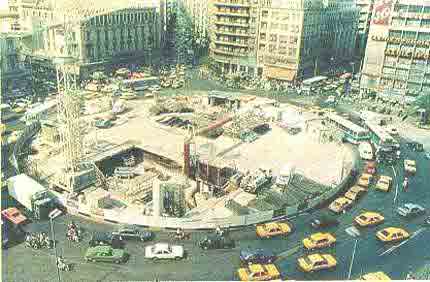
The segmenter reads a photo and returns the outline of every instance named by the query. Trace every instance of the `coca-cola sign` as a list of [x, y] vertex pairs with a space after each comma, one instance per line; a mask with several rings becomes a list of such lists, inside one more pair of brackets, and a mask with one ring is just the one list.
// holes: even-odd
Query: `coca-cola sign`
[[393, 2], [392, 0], [380, 0], [375, 3], [372, 16], [372, 24], [381, 25], [388, 25], [391, 11]]

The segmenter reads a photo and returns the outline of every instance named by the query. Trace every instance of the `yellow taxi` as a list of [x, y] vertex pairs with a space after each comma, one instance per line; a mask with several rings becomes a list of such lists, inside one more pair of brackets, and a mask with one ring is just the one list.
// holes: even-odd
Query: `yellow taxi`
[[376, 185], [376, 189], [380, 190], [381, 191], [388, 192], [390, 190], [392, 183], [392, 177], [381, 175]]
[[361, 280], [376, 281], [391, 281], [391, 278], [383, 272], [379, 271], [379, 272], [368, 273], [362, 276], [361, 275]]
[[26, 111], [26, 109], [22, 107], [17, 107], [13, 109], [14, 112], [18, 114], [25, 113]]
[[332, 255], [328, 254], [312, 254], [304, 257], [298, 258], [298, 265], [301, 270], [305, 272], [312, 272], [336, 267], [337, 263], [336, 259]]
[[241, 281], [265, 281], [279, 279], [280, 277], [280, 273], [276, 266], [273, 264], [268, 264], [264, 265], [260, 264], [252, 264], [247, 267], [238, 269], [237, 273]]
[[349, 199], [344, 197], [339, 197], [341, 198], [338, 198], [329, 205], [329, 209], [334, 212], [336, 213], [340, 213], [352, 206], [352, 200]]
[[354, 218], [354, 222], [358, 224], [359, 226], [364, 227], [376, 225], [383, 222], [384, 221], [384, 217], [380, 214], [376, 212], [365, 212]]
[[303, 242], [304, 247], [309, 250], [319, 249], [327, 247], [330, 247], [335, 244], [336, 240], [336, 239], [332, 234], [319, 232], [319, 233], [312, 234], [312, 235], [304, 239]]
[[345, 197], [353, 201], [356, 200], [357, 200], [365, 194], [366, 191], [367, 193], [367, 189], [364, 188], [359, 186], [354, 186], [348, 190], [345, 194]]
[[372, 180], [372, 175], [367, 173], [363, 173], [360, 177], [357, 183], [358, 185], [363, 187], [368, 188]]
[[273, 222], [269, 223], [263, 224], [258, 224], [256, 228], [256, 233], [258, 237], [263, 238], [268, 238], [279, 235], [288, 235], [292, 230], [291, 226], [288, 223], [284, 222]]
[[410, 234], [405, 230], [401, 228], [393, 227], [389, 227], [379, 231], [376, 233], [376, 237], [383, 242], [395, 242], [404, 240], [408, 238], [409, 238]]

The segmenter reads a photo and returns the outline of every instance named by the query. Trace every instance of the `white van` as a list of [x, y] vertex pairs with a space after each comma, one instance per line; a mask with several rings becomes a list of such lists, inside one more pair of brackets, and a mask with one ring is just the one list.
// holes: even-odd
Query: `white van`
[[365, 160], [373, 160], [374, 156], [374, 152], [373, 148], [371, 144], [367, 142], [360, 143], [358, 150], [359, 148], [360, 157]]

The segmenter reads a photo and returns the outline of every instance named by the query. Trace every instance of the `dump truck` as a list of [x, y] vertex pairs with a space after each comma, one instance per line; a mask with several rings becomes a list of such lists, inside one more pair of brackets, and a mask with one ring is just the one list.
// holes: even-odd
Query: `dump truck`
[[8, 192], [10, 196], [23, 206], [30, 212], [31, 212], [36, 219], [41, 219], [46, 218], [51, 210], [55, 207], [54, 200], [47, 188], [44, 187], [32, 178], [25, 174], [20, 174], [7, 179]]

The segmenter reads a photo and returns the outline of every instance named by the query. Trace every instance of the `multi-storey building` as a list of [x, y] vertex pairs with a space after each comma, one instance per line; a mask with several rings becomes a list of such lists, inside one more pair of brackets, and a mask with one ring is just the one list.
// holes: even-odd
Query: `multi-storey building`
[[379, 92], [385, 92], [393, 94], [418, 94], [424, 92], [430, 93], [430, 1], [406, 0], [399, 0], [397, 1], [377, 1], [374, 6], [374, 10], [364, 62], [363, 73], [360, 86], [363, 91], [373, 90]]
[[358, 30], [356, 44], [356, 54], [361, 60], [364, 56], [370, 25], [373, 8], [374, 0], [356, 0], [356, 4], [359, 9], [358, 26]]
[[206, 40], [208, 35], [207, 36], [208, 30], [208, 6], [209, 0], [180, 0], [191, 18], [193, 22], [193, 26], [194, 34], [197, 40]]
[[24, 96], [29, 94], [31, 84], [30, 81], [29, 71], [19, 58], [19, 45], [23, 34], [15, 32], [11, 32], [7, 33], [0, 33], [0, 80], [1, 88], [0, 86], [1, 96], [2, 99], [20, 96]]
[[337, 65], [352, 60], [355, 46], [355, 33], [357, 25], [355, 20], [358, 15], [358, 11], [355, 6], [353, 0], [336, 1], [332, 0], [294, 0], [290, 1], [278, 0], [214, 0], [211, 6], [211, 48], [210, 53], [212, 58], [219, 63], [223, 72], [230, 72], [243, 71], [260, 75], [267, 78], [291, 81], [308, 77], [327, 71]]
[[[62, 0], [55, 0], [55, 5], [63, 5], [66, 11], [72, 9], [67, 5], [73, 5], [73, 16], [64, 14], [62, 10], [53, 8], [50, 1], [39, 3], [37, 7], [31, 4], [22, 5], [19, 9], [21, 26], [34, 32], [33, 40], [29, 48], [34, 56], [33, 63], [37, 63], [38, 60], [47, 67], [52, 68], [53, 59], [61, 55], [65, 49], [64, 28], [64, 19], [67, 19], [71, 35], [66, 46], [71, 49], [76, 63], [75, 73], [84, 79], [93, 70], [108, 70], [116, 66], [132, 63], [150, 63], [154, 57], [157, 58], [160, 47], [161, 26], [160, 15], [160, 6], [158, 2], [138, 2], [125, 0], [118, 2], [93, 1], [89, 7], [84, 0], [77, 6], [76, 1]], [[41, 24], [35, 26], [35, 22]]]
[[221, 69], [225, 72], [243, 72], [256, 73], [258, 64], [257, 61], [257, 42], [259, 23], [259, 0], [213, 0], [209, 7], [209, 11], [211, 18], [211, 35], [210, 55], [216, 62], [220, 64]]

